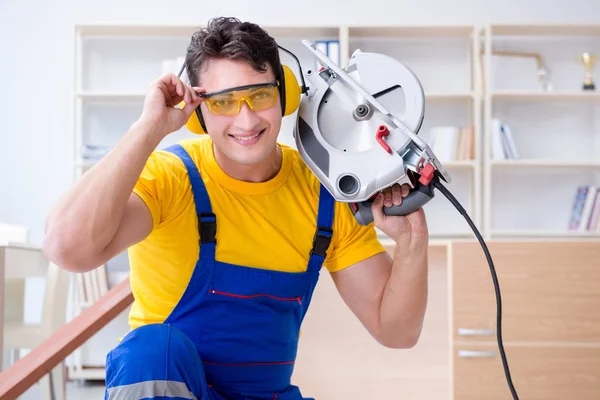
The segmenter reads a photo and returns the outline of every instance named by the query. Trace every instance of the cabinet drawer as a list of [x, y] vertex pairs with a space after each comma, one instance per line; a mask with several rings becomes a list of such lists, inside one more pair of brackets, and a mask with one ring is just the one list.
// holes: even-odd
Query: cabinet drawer
[[[503, 311], [503, 341], [582, 342], [600, 343], [600, 242], [596, 241], [550, 241], [488, 242], [489, 247], [500, 283]], [[455, 340], [496, 341], [496, 298], [490, 270], [481, 247], [478, 242], [453, 242], [450, 251], [450, 272], [452, 281], [453, 335]]]
[[[526, 347], [505, 345], [508, 363], [513, 383], [520, 399], [535, 400], [600, 399], [600, 347], [568, 347], [534, 346]], [[497, 346], [487, 345], [465, 345], [455, 344], [453, 351], [453, 382], [454, 400], [503, 400], [512, 398], [505, 376], [501, 358]]]

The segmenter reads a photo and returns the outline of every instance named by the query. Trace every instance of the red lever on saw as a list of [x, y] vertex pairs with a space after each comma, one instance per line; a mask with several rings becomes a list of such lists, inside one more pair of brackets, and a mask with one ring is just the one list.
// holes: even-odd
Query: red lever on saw
[[435, 170], [434, 166], [430, 163], [428, 163], [421, 169], [420, 174], [419, 182], [425, 185], [428, 185], [432, 179], [433, 179]]
[[380, 125], [377, 132], [376, 137], [377, 142], [390, 154], [392, 154], [392, 151], [390, 147], [387, 143], [383, 138], [383, 137], [387, 137], [390, 133], [388, 128], [384, 125]]

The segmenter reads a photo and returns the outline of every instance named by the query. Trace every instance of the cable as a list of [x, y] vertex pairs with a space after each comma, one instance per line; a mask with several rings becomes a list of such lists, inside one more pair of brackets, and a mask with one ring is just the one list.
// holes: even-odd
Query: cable
[[477, 228], [469, 216], [466, 211], [458, 201], [445, 186], [441, 182], [437, 175], [433, 180], [433, 184], [457, 209], [465, 218], [467, 222], [474, 232], [478, 240], [482, 247], [489, 265], [496, 293], [497, 309], [497, 337], [498, 345], [502, 360], [506, 379], [514, 400], [518, 400], [518, 396], [514, 387], [510, 373], [504, 349], [502, 337], [502, 330], [501, 326], [502, 320], [502, 313], [501, 294], [498, 280], [491, 256], [485, 242]]

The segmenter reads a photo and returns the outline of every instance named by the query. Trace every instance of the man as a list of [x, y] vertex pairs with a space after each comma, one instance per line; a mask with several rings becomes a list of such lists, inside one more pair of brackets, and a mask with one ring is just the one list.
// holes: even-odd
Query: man
[[[131, 285], [135, 300], [130, 315], [131, 330], [107, 357], [107, 399], [175, 398], [180, 399], [303, 399], [298, 388], [290, 384], [301, 325], [323, 264], [329, 270], [344, 301], [378, 342], [390, 348], [409, 348], [418, 342], [426, 306], [428, 234], [423, 209], [404, 217], [385, 216], [382, 207], [400, 204], [409, 188], [396, 186], [379, 195], [373, 204], [374, 224], [398, 243], [392, 260], [377, 239], [373, 226], [359, 226], [346, 203], [335, 203], [294, 149], [276, 143], [282, 120], [282, 106], [276, 88], [280, 61], [276, 42], [257, 25], [219, 17], [193, 36], [186, 55], [191, 87], [172, 74], [161, 77], [149, 86], [141, 115], [117, 145], [74, 185], [49, 216], [44, 247], [49, 258], [69, 271], [82, 272], [95, 268], [129, 248]], [[154, 151], [162, 139], [185, 124], [198, 106], [208, 133], [164, 150]], [[209, 102], [198, 94], [224, 92], [226, 99]], [[225, 115], [217, 109], [225, 104], [235, 109]], [[174, 107], [184, 101], [185, 108]]]

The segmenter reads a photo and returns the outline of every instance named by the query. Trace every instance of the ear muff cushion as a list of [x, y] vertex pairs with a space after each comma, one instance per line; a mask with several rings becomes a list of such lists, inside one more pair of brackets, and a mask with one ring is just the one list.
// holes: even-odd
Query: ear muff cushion
[[285, 105], [284, 116], [288, 116], [295, 112], [298, 108], [300, 103], [301, 97], [301, 89], [299, 85], [295, 75], [291, 69], [287, 65], [282, 65], [283, 73], [283, 79], [285, 100]]
[[206, 133], [202, 126], [197, 113], [197, 109], [191, 115], [185, 125], [187, 129], [196, 134], [204, 134]]

